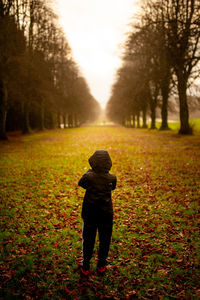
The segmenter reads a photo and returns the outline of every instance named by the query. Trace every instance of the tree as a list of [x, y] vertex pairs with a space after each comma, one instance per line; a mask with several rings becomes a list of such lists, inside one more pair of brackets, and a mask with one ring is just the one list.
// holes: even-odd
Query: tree
[[137, 127], [140, 128], [140, 112], [143, 111], [143, 126], [145, 129], [147, 125], [146, 122], [146, 118], [147, 104], [146, 99], [147, 98], [143, 97], [145, 93], [143, 84], [141, 80], [141, 72], [140, 74], [141, 69], [137, 66], [136, 62], [134, 63], [128, 63], [126, 59], [123, 66], [118, 70], [117, 78], [112, 90], [112, 94], [107, 106], [107, 114], [111, 119], [120, 123], [128, 127], [135, 127], [135, 119], [137, 116]]
[[22, 31], [18, 28], [14, 18], [9, 15], [9, 11], [7, 6], [4, 6], [0, 13], [0, 97], [1, 95], [0, 102], [0, 139], [7, 139], [6, 132], [6, 122], [7, 112], [10, 104], [9, 101], [9, 92], [11, 85], [12, 87], [11, 81], [19, 79], [13, 79], [13, 70], [18, 75], [21, 73], [20, 62], [23, 58], [25, 54], [25, 39]]
[[192, 72], [197, 65], [200, 59], [200, 0], [162, 0], [163, 13], [166, 23], [168, 27], [167, 29], [169, 48], [171, 60], [173, 67], [177, 77], [177, 82], [179, 98], [180, 110], [180, 118], [181, 126], [179, 132], [182, 134], [191, 134], [191, 129], [189, 125], [189, 115], [187, 99], [187, 91], [189, 80], [192, 74]]
[[[176, 75], [180, 107], [180, 117], [181, 127], [179, 132], [183, 134], [192, 133], [189, 124], [189, 117], [187, 99], [187, 89], [191, 79], [194, 75], [194, 70], [197, 75], [200, 56], [200, 0], [147, 0], [143, 8], [143, 12], [138, 23], [134, 23], [126, 41], [124, 45], [125, 53], [123, 59], [125, 63], [132, 71], [134, 75], [132, 81], [126, 81], [126, 86], [123, 87], [124, 91], [124, 95], [134, 87], [132, 103], [141, 103], [136, 107], [141, 110], [145, 111], [148, 105], [151, 111], [151, 128], [155, 128], [155, 112], [160, 99], [161, 99], [161, 112], [162, 120], [161, 129], [168, 129], [168, 100], [169, 96], [172, 91], [174, 75]], [[109, 105], [109, 110], [114, 106], [114, 102], [118, 102], [112, 94], [112, 99]], [[129, 105], [127, 101], [121, 98], [125, 106]]]
[[156, 71], [157, 76], [157, 80], [161, 96], [161, 117], [162, 121], [160, 129], [163, 130], [168, 130], [168, 102], [169, 94], [171, 89], [172, 75], [172, 67], [170, 61], [170, 57], [168, 41], [167, 30], [167, 26], [165, 21], [163, 12], [163, 8], [160, 1], [147, 1], [146, 5], [144, 8], [144, 14], [142, 17], [143, 22], [147, 30], [147, 33], [145, 39], [149, 40], [148, 45], [149, 43], [148, 49], [150, 49], [151, 55], [151, 59], [157, 62], [155, 66], [152, 66], [153, 70]]
[[32, 129], [36, 128], [40, 129], [60, 127], [62, 122], [67, 126], [66, 118], [68, 118], [68, 125], [73, 126], [77, 126], [85, 120], [91, 119], [98, 112], [99, 106], [91, 94], [84, 79], [80, 75], [79, 69], [73, 59], [71, 50], [67, 40], [62, 30], [57, 23], [57, 16], [50, 7], [47, 0], [2, 0], [0, 3], [0, 132], [1, 138], [6, 138], [6, 129], [13, 130], [22, 129], [23, 133], [30, 133]]

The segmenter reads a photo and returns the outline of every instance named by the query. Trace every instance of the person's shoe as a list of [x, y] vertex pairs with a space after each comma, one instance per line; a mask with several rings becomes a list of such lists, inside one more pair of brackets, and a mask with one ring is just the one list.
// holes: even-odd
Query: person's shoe
[[103, 275], [106, 271], [106, 266], [100, 266], [102, 267], [97, 267], [97, 272], [99, 275]]
[[90, 273], [89, 269], [90, 271], [90, 263], [86, 261], [83, 260], [81, 263], [80, 269], [81, 273], [81, 275], [86, 276], [87, 277]]
[[84, 277], [88, 277], [90, 273], [89, 269], [84, 269], [82, 266], [80, 270], [81, 271], [81, 275], [86, 276]]

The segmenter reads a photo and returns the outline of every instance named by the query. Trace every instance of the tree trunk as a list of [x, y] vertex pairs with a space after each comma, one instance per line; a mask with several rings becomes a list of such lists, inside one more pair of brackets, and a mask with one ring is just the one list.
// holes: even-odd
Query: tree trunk
[[155, 99], [151, 99], [150, 103], [151, 115], [151, 124], [150, 129], [156, 129], [156, 103]]
[[153, 129], [156, 129], [156, 115], [155, 108], [153, 105], [151, 112], [151, 127], [149, 128]]
[[18, 29], [20, 25], [20, 21], [18, 20], [20, 20], [19, 13], [19, 2], [20, 1], [16, 0], [16, 16]]
[[63, 113], [63, 125], [65, 130], [67, 128], [66, 123], [66, 115], [67, 114]]
[[60, 114], [61, 113], [57, 112], [57, 126], [60, 130], [61, 127], [60, 120]]
[[23, 114], [23, 134], [29, 134], [31, 133], [30, 120], [30, 111], [29, 107], [30, 105], [27, 101], [24, 105]]
[[125, 127], [128, 127], [128, 119], [126, 115], [125, 122]]
[[182, 134], [192, 134], [192, 129], [189, 124], [189, 113], [187, 101], [187, 93], [186, 95], [187, 89], [187, 81], [182, 74], [178, 74], [177, 76], [178, 80], [178, 90], [179, 96], [180, 114], [180, 128], [179, 133]]
[[48, 128], [52, 129], [56, 129], [57, 127], [57, 114], [53, 112], [50, 112], [49, 115], [49, 124]]
[[6, 83], [2, 82], [2, 98], [0, 104], [0, 139], [5, 140], [7, 139], [6, 130], [6, 125], [7, 109], [7, 105], [8, 95]]
[[68, 127], [71, 128], [73, 127], [73, 123], [72, 114], [68, 114]]
[[39, 129], [43, 131], [44, 129], [45, 131], [44, 118], [45, 120], [44, 115], [44, 100], [41, 101], [40, 110], [40, 125]]
[[135, 128], [135, 113], [133, 113], [132, 116], [132, 128]]
[[137, 114], [137, 128], [140, 128], [140, 111], [138, 111]]
[[169, 84], [168, 84], [161, 86], [162, 100], [162, 104], [161, 113], [162, 121], [161, 125], [160, 130], [169, 130], [168, 121], [168, 102], [169, 88]]
[[77, 114], [74, 114], [74, 126], [77, 127], [78, 127], [78, 125]]
[[143, 108], [142, 112], [143, 122], [143, 126], [141, 127], [146, 128], [148, 127], [146, 121], [147, 121], [146, 118], [146, 104]]
[[131, 116], [129, 114], [126, 119], [126, 127], [129, 127], [127, 128], [131, 127]]

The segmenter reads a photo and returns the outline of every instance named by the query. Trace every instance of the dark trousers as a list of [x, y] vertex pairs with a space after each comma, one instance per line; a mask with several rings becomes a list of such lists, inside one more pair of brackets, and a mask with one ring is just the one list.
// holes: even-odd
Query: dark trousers
[[107, 260], [109, 250], [112, 233], [113, 220], [112, 216], [107, 217], [101, 218], [102, 219], [97, 218], [89, 219], [84, 219], [82, 235], [83, 239], [83, 263], [87, 268], [89, 265], [89, 263], [92, 256], [96, 237], [97, 230], [98, 230], [99, 238], [98, 264], [98, 266], [102, 266], [106, 265], [106, 258]]

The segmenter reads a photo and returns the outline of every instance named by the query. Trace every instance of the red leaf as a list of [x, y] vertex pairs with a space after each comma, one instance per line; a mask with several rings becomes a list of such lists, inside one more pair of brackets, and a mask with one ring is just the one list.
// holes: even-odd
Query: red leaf
[[65, 287], [64, 289], [67, 294], [71, 293], [70, 292], [69, 289]]

